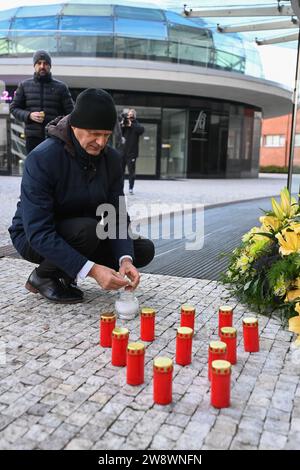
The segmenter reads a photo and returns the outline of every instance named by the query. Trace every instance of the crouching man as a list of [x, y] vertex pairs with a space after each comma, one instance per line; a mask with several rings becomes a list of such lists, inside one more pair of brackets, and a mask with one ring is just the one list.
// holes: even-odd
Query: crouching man
[[125, 287], [135, 289], [139, 283], [140, 275], [137, 268], [144, 266], [154, 258], [154, 246], [150, 240], [140, 238], [133, 240], [129, 235], [127, 229], [125, 236], [120, 237], [117, 229], [115, 239], [99, 239], [97, 235], [97, 226], [99, 219], [96, 214], [98, 206], [105, 203], [112, 204], [119, 214], [119, 197], [123, 195], [123, 175], [119, 154], [107, 144], [116, 122], [117, 116], [114, 102], [108, 93], [100, 89], [87, 89], [78, 96], [74, 110], [68, 115], [49, 124], [48, 129], [48, 138], [31, 152], [26, 159], [21, 186], [21, 196], [9, 232], [14, 246], [23, 258], [39, 266], [31, 272], [25, 286], [29, 291], [40, 294], [51, 302], [68, 303], [77, 303], [83, 301], [83, 293], [77, 286], [77, 280], [90, 276], [104, 289], [115, 290]]

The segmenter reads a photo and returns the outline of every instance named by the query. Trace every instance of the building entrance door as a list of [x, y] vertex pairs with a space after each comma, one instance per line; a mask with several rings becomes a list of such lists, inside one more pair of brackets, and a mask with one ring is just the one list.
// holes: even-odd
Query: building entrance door
[[139, 156], [136, 162], [136, 175], [141, 177], [154, 178], [159, 178], [160, 172], [160, 122], [156, 120], [146, 120], [142, 119], [138, 121], [143, 125], [145, 129], [144, 133], [140, 136], [139, 143]]
[[11, 161], [10, 157], [9, 132], [9, 120], [7, 115], [0, 115], [0, 175], [7, 175], [11, 173]]

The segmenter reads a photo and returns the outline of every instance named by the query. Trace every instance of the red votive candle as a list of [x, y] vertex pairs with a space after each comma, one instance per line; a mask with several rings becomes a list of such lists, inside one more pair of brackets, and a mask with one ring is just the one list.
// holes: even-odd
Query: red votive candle
[[232, 326], [233, 318], [233, 307], [229, 306], [221, 306], [219, 309], [219, 335], [220, 337], [222, 327], [230, 327]]
[[171, 359], [167, 357], [158, 357], [154, 359], [153, 374], [153, 392], [154, 402], [161, 405], [166, 405], [172, 402], [172, 383], [173, 363]]
[[176, 342], [176, 363], [180, 365], [187, 365], [191, 363], [192, 349], [192, 345], [193, 329], [188, 327], [180, 327], [177, 329]]
[[155, 309], [145, 307], [141, 309], [140, 318], [140, 334], [141, 340], [149, 342], [149, 341], [153, 341], [155, 337]]
[[185, 304], [181, 306], [181, 317], [180, 326], [183, 327], [188, 327], [193, 329], [194, 331], [195, 315], [195, 307], [192, 306], [187, 304]]
[[211, 365], [214, 360], [225, 360], [226, 356], [227, 344], [221, 341], [211, 341], [209, 345], [208, 352], [208, 378], [211, 382]]
[[230, 406], [230, 385], [231, 369], [231, 365], [228, 361], [224, 360], [216, 360], [212, 362], [211, 397], [211, 405], [217, 408], [222, 408]]
[[232, 365], [237, 363], [237, 358], [237, 332], [236, 328], [232, 327], [222, 327], [221, 329], [221, 333], [220, 337], [222, 342], [226, 343], [227, 347], [227, 349], [225, 359], [231, 363]]
[[128, 328], [115, 328], [112, 332], [112, 365], [117, 366], [125, 366], [126, 364], [127, 349], [129, 334]]
[[112, 332], [115, 327], [116, 321], [116, 315], [112, 312], [108, 312], [106, 313], [102, 313], [100, 317], [100, 345], [103, 347], [111, 347], [112, 345]]
[[248, 317], [243, 319], [243, 330], [244, 346], [244, 350], [247, 352], [258, 352], [259, 350], [259, 338], [258, 323], [258, 319], [254, 317]]
[[127, 349], [127, 369], [126, 374], [127, 380], [127, 384], [132, 385], [139, 385], [144, 383], [144, 367], [145, 347], [143, 343], [137, 342], [133, 342], [128, 344]]

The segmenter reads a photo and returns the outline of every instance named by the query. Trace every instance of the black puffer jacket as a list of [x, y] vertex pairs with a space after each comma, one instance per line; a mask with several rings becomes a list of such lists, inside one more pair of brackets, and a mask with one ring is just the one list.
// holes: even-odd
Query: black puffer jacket
[[[62, 82], [52, 78], [51, 74], [41, 79], [34, 73], [34, 77], [26, 80], [20, 83], [10, 107], [10, 110], [16, 119], [25, 122], [25, 133], [26, 137], [45, 137], [45, 126], [52, 120], [58, 116], [68, 115], [73, 110], [74, 104], [67, 86]], [[31, 120], [29, 116], [31, 112], [41, 111], [45, 111], [45, 119], [43, 123], [38, 123]]]
[[122, 127], [122, 133], [125, 139], [125, 143], [123, 151], [123, 156], [127, 159], [134, 159], [138, 158], [139, 148], [139, 138], [144, 132], [144, 128], [137, 120], [133, 120], [131, 127]]

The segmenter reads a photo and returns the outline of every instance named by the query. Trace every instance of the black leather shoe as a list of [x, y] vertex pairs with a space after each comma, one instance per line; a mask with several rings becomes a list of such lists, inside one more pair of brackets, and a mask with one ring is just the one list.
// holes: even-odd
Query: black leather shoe
[[59, 279], [45, 278], [38, 276], [35, 268], [30, 275], [25, 285], [26, 289], [33, 293], [40, 293], [44, 297], [50, 301], [63, 304], [68, 304], [79, 303], [83, 301], [83, 297], [76, 292], [64, 286]]
[[60, 281], [63, 286], [68, 289], [76, 295], [77, 295], [82, 298], [84, 297], [83, 291], [78, 288], [77, 285], [76, 281], [74, 280], [67, 281], [66, 279], [62, 278], [61, 277]]

